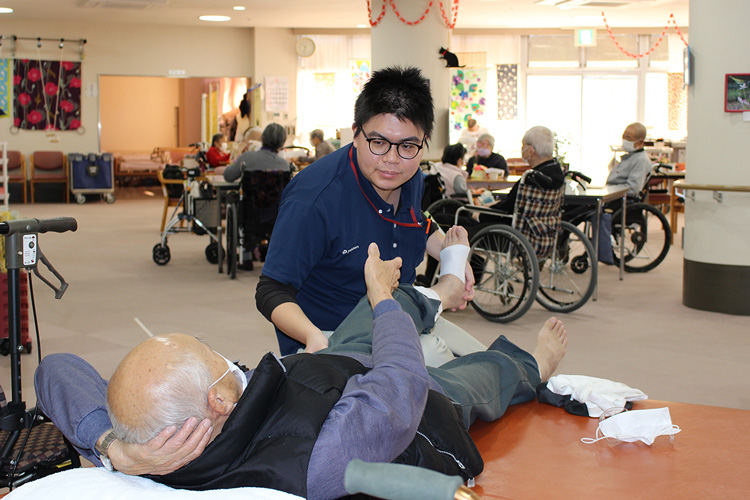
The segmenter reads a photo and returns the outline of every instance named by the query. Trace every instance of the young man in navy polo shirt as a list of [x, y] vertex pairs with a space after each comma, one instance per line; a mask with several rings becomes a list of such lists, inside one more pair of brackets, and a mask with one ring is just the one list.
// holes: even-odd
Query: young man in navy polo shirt
[[[290, 354], [302, 347], [312, 353], [328, 346], [328, 340], [322, 331], [333, 331], [366, 293], [363, 269], [369, 243], [377, 242], [384, 260], [402, 257], [401, 282], [412, 284], [425, 252], [438, 260], [443, 239], [435, 224], [425, 219], [420, 209], [424, 185], [419, 165], [433, 128], [434, 110], [429, 84], [418, 69], [394, 67], [375, 72], [356, 101], [353, 129], [354, 142], [326, 156], [298, 174], [285, 190], [256, 295], [257, 308], [276, 326], [281, 353]], [[473, 298], [473, 273], [466, 265], [466, 302]]]

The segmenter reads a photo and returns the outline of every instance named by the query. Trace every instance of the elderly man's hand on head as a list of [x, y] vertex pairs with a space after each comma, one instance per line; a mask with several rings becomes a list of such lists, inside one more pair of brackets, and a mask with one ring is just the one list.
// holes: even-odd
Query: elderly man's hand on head
[[368, 300], [373, 308], [381, 301], [393, 298], [392, 293], [398, 286], [399, 282], [402, 259], [398, 257], [392, 260], [384, 261], [380, 259], [380, 253], [377, 244], [373, 242], [368, 249], [368, 257], [364, 269]]
[[199, 422], [197, 418], [189, 418], [178, 431], [175, 426], [166, 427], [159, 435], [143, 444], [127, 443], [117, 440], [113, 442], [108, 451], [109, 456], [113, 466], [116, 470], [130, 475], [140, 475], [144, 474], [161, 475], [167, 474], [176, 470], [191, 462], [199, 456], [210, 441], [212, 434], [212, 427], [210, 419], [205, 419]]

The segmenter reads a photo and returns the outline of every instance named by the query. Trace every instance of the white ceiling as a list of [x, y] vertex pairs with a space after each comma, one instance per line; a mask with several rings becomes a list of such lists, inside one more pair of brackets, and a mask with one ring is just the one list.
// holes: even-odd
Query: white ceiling
[[[63, 22], [70, 20], [92, 22], [177, 25], [186, 26], [206, 25], [197, 16], [208, 14], [232, 16], [232, 20], [225, 23], [209, 23], [221, 26], [244, 27], [343, 28], [368, 27], [367, 0], [0, 0], [0, 7], [14, 8], [14, 13], [0, 15], [0, 34], [12, 34], [13, 20], [54, 20]], [[604, 27], [602, 11], [612, 27], [635, 27], [664, 28], [673, 12], [678, 24], [683, 27], [688, 26], [688, 0], [565, 0], [569, 5], [584, 2], [593, 2], [596, 6], [584, 6], [565, 9], [549, 5], [537, 5], [538, 0], [460, 0], [456, 28], [552, 28], [581, 26]], [[392, 0], [406, 19], [417, 20], [429, 5], [429, 0]], [[387, 7], [386, 16], [395, 16], [388, 0], [372, 0], [373, 18], [377, 18], [385, 1]], [[235, 5], [245, 5], [246, 11], [240, 12], [231, 9]], [[441, 0], [447, 12], [453, 0]], [[434, 0], [432, 9], [439, 9], [439, 0]], [[143, 2], [152, 2], [152, 6], [143, 9]], [[99, 6], [82, 7], [86, 3]]]

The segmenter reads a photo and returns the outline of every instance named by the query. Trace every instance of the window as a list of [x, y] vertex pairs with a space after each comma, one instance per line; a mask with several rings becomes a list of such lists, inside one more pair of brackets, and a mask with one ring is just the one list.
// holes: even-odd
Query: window
[[587, 67], [598, 68], [626, 67], [633, 68], [638, 66], [638, 59], [626, 55], [617, 45], [626, 51], [632, 54], [638, 54], [638, 35], [614, 35], [614, 42], [608, 34], [597, 35], [597, 45], [587, 48]]
[[572, 33], [570, 35], [533, 35], [529, 36], [528, 55], [529, 63], [529, 67], [565, 68], [580, 67], [580, 49], [574, 46], [574, 37]]

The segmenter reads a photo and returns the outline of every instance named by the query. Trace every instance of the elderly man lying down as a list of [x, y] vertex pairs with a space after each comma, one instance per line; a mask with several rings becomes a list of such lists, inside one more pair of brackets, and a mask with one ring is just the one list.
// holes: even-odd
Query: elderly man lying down
[[[108, 385], [88, 363], [70, 353], [46, 356], [36, 373], [35, 380], [40, 407], [86, 458], [129, 474], [145, 475], [174, 488], [207, 489], [252, 486], [274, 488], [311, 499], [332, 499], [344, 496], [344, 470], [349, 461], [355, 458], [370, 462], [396, 462], [422, 466], [468, 479], [482, 472], [483, 463], [466, 429], [477, 418], [490, 421], [501, 417], [509, 405], [534, 399], [536, 385], [550, 377], [566, 351], [567, 335], [562, 323], [551, 317], [539, 331], [533, 355], [525, 352], [501, 336], [487, 350], [464, 355], [435, 368], [426, 368], [415, 323], [398, 301], [411, 310], [419, 310], [418, 302], [437, 302], [397, 288], [400, 260], [382, 261], [376, 244], [371, 244], [365, 268], [368, 307], [372, 306], [371, 349], [365, 334], [350, 343], [334, 341], [341, 332], [334, 332], [332, 346], [322, 353], [290, 355], [280, 360], [268, 353], [255, 369], [243, 374], [235, 365], [197, 339], [178, 333], [148, 339], [134, 348], [119, 365]], [[445, 275], [434, 288], [446, 307], [463, 294], [463, 283], [456, 276]], [[421, 308], [431, 315], [436, 306]]]

